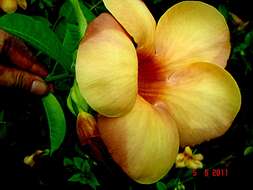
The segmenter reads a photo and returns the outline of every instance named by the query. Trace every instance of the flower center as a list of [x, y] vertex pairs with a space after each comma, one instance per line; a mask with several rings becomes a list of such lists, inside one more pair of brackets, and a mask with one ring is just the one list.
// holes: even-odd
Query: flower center
[[144, 52], [137, 52], [138, 60], [138, 94], [141, 96], [147, 101], [152, 104], [155, 104], [158, 99], [159, 96], [164, 88], [163, 88], [167, 79], [166, 68], [162, 63], [155, 55], [151, 55]]

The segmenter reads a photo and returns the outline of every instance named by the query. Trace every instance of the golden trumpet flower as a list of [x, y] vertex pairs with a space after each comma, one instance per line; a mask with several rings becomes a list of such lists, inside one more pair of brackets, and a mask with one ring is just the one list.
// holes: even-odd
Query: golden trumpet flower
[[134, 180], [140, 183], [149, 184], [157, 181], [167, 174], [176, 160], [179, 146], [195, 145], [222, 135], [227, 131], [239, 110], [241, 102], [240, 91], [233, 77], [224, 69], [230, 53], [230, 41], [229, 30], [224, 17], [213, 7], [200, 1], [183, 1], [168, 9], [162, 16], [157, 24], [142, 0], [102, 0], [113, 16], [107, 13], [101, 14], [89, 25], [85, 37], [80, 44], [77, 55], [76, 70], [76, 79], [82, 96], [93, 109], [98, 112], [96, 126], [103, 141], [115, 162]]

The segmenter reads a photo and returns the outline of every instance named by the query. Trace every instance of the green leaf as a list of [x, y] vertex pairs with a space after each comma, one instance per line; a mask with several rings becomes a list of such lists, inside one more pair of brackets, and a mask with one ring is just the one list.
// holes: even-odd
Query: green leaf
[[71, 95], [70, 93], [67, 98], [67, 106], [69, 110], [70, 110], [73, 115], [77, 116], [79, 112], [77, 107], [72, 100]]
[[87, 102], [83, 97], [81, 94], [80, 90], [78, 86], [78, 84], [76, 80], [74, 80], [74, 83], [72, 87], [70, 92], [71, 94], [72, 101], [77, 105], [79, 112], [81, 111], [88, 112], [90, 111], [90, 108]]
[[249, 156], [247, 155], [253, 154], [253, 147], [252, 146], [248, 146], [244, 151], [244, 156]]
[[84, 184], [88, 184], [88, 180], [87, 179], [83, 177], [82, 179], [81, 177], [80, 183], [86, 185]]
[[167, 188], [166, 184], [165, 184], [162, 182], [157, 182], [156, 185], [157, 190], [167, 190]]
[[88, 183], [93, 189], [97, 189], [95, 188], [100, 185], [95, 176], [93, 174], [92, 176]]
[[[71, 3], [72, 0], [67, 0], [62, 6], [59, 12], [59, 16], [61, 17], [65, 17], [70, 23], [75, 23], [77, 19], [76, 20], [76, 15], [74, 13], [74, 8], [72, 4]], [[79, 5], [82, 12], [87, 21], [88, 22], [92, 21], [95, 17], [95, 16], [87, 7], [82, 1], [79, 1]]]
[[73, 161], [72, 160], [68, 158], [64, 158], [64, 166], [66, 166], [73, 165]]
[[53, 3], [52, 0], [43, 0], [43, 3], [47, 5], [49, 7], [53, 7]]
[[74, 83], [70, 90], [69, 97], [68, 95], [67, 101], [67, 105], [69, 109], [73, 114], [77, 116], [81, 111], [86, 112], [92, 114], [94, 114], [94, 110], [90, 107], [86, 101], [82, 96], [81, 94], [76, 80], [74, 80]]
[[252, 45], [253, 41], [253, 31], [251, 31], [247, 33], [245, 37], [244, 42], [247, 46], [247, 47], [251, 45]]
[[55, 27], [55, 32], [58, 37], [62, 43], [63, 43], [65, 36], [67, 28], [67, 25], [70, 23], [65, 19], [59, 19], [60, 21], [59, 20]]
[[177, 179], [172, 179], [166, 184], [168, 185], [166, 185], [168, 189], [173, 188], [178, 184], [179, 180]]
[[[89, 164], [88, 160], [83, 159], [79, 157], [75, 157], [74, 156], [73, 161], [69, 159], [66, 159], [66, 162], [70, 163], [68, 164], [74, 163], [75, 167], [80, 170], [80, 172], [73, 175], [69, 180], [70, 181], [74, 182], [78, 182], [82, 184], [86, 184], [93, 188], [91, 189], [96, 189], [96, 187], [100, 185], [96, 178], [96, 176], [92, 173], [91, 168]], [[64, 158], [64, 162], [65, 164], [65, 160]]]
[[76, 20], [78, 24], [80, 35], [82, 37], [83, 37], [87, 27], [87, 23], [84, 15], [80, 7], [80, 4], [78, 0], [71, 0], [71, 2], [73, 6], [74, 12], [75, 17], [76, 15], [77, 20]]
[[44, 17], [38, 16], [33, 16], [32, 18], [37, 21], [40, 22], [44, 23], [42, 24], [44, 25], [48, 27], [48, 28], [52, 27], [52, 24], [48, 21], [49, 20]]
[[80, 182], [82, 180], [82, 176], [81, 173], [77, 173], [75, 174], [68, 179], [68, 181], [73, 182]]
[[91, 170], [89, 162], [86, 160], [85, 160], [82, 165], [81, 170], [83, 172], [87, 173], [91, 173]]
[[63, 42], [63, 47], [68, 51], [71, 53], [72, 53], [76, 50], [77, 50], [79, 43], [82, 37], [80, 32], [79, 31], [79, 27], [73, 24], [67, 24], [65, 35]]
[[16, 13], [11, 14], [7, 14], [1, 17], [0, 18], [0, 27], [6, 31], [16, 36], [21, 38], [26, 41], [39, 50], [45, 53], [49, 56], [57, 61], [68, 71], [70, 71], [72, 62], [72, 55], [67, 52], [63, 47], [61, 43], [54, 32], [49, 28], [50, 24], [46, 24], [44, 19], [39, 20], [38, 17], [35, 19], [29, 16], [24, 15]]
[[87, 8], [83, 2], [80, 2], [80, 7], [88, 23], [92, 21], [96, 17], [89, 8]]
[[80, 182], [80, 183], [90, 185], [88, 186], [92, 187], [92, 189], [96, 189], [96, 187], [100, 185], [96, 178], [94, 174], [90, 172], [91, 173], [81, 174], [83, 176], [81, 181]]
[[73, 61], [71, 65], [71, 70], [74, 70], [75, 66], [76, 54], [78, 46], [80, 42], [83, 37], [87, 27], [87, 23], [86, 21], [85, 14], [82, 9], [83, 8], [85, 9], [83, 4], [81, 1], [75, 0], [68, 0], [63, 4], [60, 10], [59, 14], [59, 18], [63, 18], [56, 28], [56, 30], [63, 42], [63, 46], [71, 55], [72, 53], [72, 59]]
[[218, 9], [220, 13], [224, 16], [226, 20], [229, 18], [229, 12], [226, 6], [221, 4], [222, 5], [219, 5]]
[[82, 170], [82, 166], [84, 162], [84, 160], [82, 158], [78, 157], [74, 157], [74, 165], [75, 165], [77, 169]]
[[42, 98], [43, 105], [45, 110], [48, 122], [49, 129], [50, 135], [50, 148], [51, 154], [58, 149], [61, 145], [64, 139], [66, 131], [66, 123], [64, 113], [62, 109], [60, 104], [56, 98], [52, 93], [49, 93], [47, 96]]

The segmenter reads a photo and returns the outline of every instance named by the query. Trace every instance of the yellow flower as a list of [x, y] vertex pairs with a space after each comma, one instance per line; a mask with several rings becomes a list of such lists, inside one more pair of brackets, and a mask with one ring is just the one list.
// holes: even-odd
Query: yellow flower
[[12, 13], [16, 11], [18, 6], [25, 10], [27, 8], [27, 4], [26, 0], [0, 0], [0, 7], [4, 12], [8, 13]]
[[229, 128], [240, 108], [241, 98], [239, 89], [234, 79], [224, 68], [230, 53], [229, 29], [224, 18], [214, 7], [198, 1], [186, 1], [178, 3], [166, 11], [157, 24], [142, 0], [102, 0], [112, 15], [104, 13], [97, 17], [89, 26], [85, 37], [79, 46], [76, 67], [76, 79], [82, 96], [93, 109], [98, 112], [97, 122], [96, 126], [103, 141], [115, 162], [135, 181], [146, 184], [153, 183], [162, 178], [171, 168], [175, 162], [179, 146], [192, 145], [223, 135]]
[[41, 150], [37, 150], [31, 155], [29, 155], [24, 158], [24, 162], [25, 164], [31, 166], [29, 167], [33, 167], [35, 165], [36, 161], [35, 159], [37, 159], [35, 158], [43, 154], [43, 151]]
[[199, 153], [200, 154], [193, 154], [191, 148], [188, 146], [186, 146], [183, 153], [179, 153], [177, 156], [176, 161], [176, 167], [178, 168], [182, 168], [186, 167], [190, 169], [198, 169], [203, 168], [203, 165], [201, 161], [204, 159], [203, 155]]

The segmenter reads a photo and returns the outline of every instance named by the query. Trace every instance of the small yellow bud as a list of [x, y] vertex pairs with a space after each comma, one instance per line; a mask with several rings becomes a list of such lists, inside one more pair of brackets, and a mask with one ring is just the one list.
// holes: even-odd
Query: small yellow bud
[[34, 159], [35, 159], [35, 157], [40, 155], [44, 152], [42, 150], [38, 150], [36, 151], [31, 155], [29, 155], [24, 158], [24, 162], [25, 164], [31, 166], [29, 167], [33, 167], [35, 164], [36, 163]]
[[24, 10], [27, 8], [27, 4], [26, 0], [17, 0], [17, 3], [19, 6], [20, 7]]

